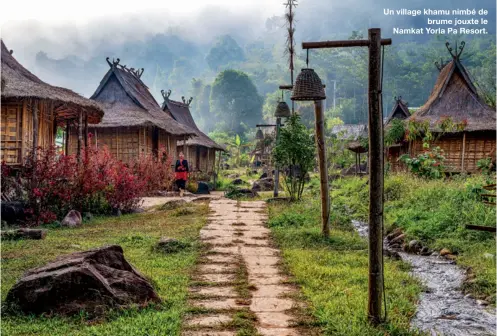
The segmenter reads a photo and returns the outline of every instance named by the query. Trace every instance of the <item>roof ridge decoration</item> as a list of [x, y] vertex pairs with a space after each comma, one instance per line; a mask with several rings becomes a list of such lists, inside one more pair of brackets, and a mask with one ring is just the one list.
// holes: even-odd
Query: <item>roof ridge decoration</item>
[[449, 62], [444, 62], [442, 57], [439, 64], [438, 61], [434, 62], [435, 65], [439, 71], [440, 73], [442, 70]]
[[112, 69], [117, 68], [118, 68], [127, 72], [131, 74], [137, 78], [137, 79], [141, 79], [141, 77], [144, 71], [144, 68], [137, 69], [133, 68], [127, 68], [127, 65], [121, 65], [120, 62], [120, 58], [114, 59], [114, 57], [111, 63], [109, 57], [107, 57], [106, 60], [109, 65]]
[[395, 96], [394, 99], [397, 103], [400, 103], [406, 106], [408, 106], [408, 102], [402, 100], [402, 96]]
[[465, 42], [463, 41], [461, 41], [461, 43], [459, 47], [457, 41], [455, 43], [455, 49], [454, 53], [453, 50], [451, 46], [450, 47], [450, 42], [447, 41], [445, 44], [446, 47], [449, 52], [454, 59], [459, 59], [462, 53], [465, 46]]
[[166, 92], [165, 90], [161, 90], [161, 93], [165, 101], [169, 101], [169, 98], [171, 94], [171, 90], [170, 89]]
[[193, 99], [193, 97], [189, 97], [191, 98], [188, 100], [186, 100], [184, 96], [180, 97], [182, 98], [183, 104], [186, 104], [184, 105], [189, 106], [191, 103]]

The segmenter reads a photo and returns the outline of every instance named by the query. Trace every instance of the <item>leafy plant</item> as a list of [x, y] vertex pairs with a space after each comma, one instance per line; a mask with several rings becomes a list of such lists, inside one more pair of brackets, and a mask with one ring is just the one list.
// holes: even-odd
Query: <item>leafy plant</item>
[[492, 167], [492, 160], [489, 156], [488, 158], [484, 158], [477, 161], [477, 167], [483, 174], [488, 175], [490, 174]]
[[389, 146], [399, 142], [404, 139], [406, 131], [406, 129], [404, 121], [395, 118], [391, 122], [386, 130], [386, 135], [385, 133], [384, 139], [385, 145]]
[[415, 157], [411, 157], [407, 154], [402, 155], [399, 160], [407, 165], [408, 169], [414, 174], [421, 177], [434, 179], [442, 177], [444, 168], [443, 164], [446, 158], [443, 155], [443, 151], [438, 147], [430, 149], [429, 144], [425, 142], [423, 146], [425, 149], [423, 153], [419, 154]]
[[302, 123], [299, 115], [294, 113], [287, 121], [284, 127], [280, 129], [280, 133], [273, 152], [274, 161], [278, 167], [284, 168], [284, 180], [285, 186], [289, 193], [291, 200], [297, 200], [301, 199], [308, 172], [315, 166], [315, 146], [313, 138], [306, 126]]

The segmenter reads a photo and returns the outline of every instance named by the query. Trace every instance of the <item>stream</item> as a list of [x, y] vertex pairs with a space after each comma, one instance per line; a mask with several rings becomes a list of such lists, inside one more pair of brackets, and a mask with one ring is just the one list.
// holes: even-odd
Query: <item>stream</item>
[[[411, 322], [412, 327], [429, 333], [434, 336], [439, 335], [451, 336], [496, 335], [496, 315], [490, 313], [481, 306], [477, 304], [476, 300], [465, 296], [460, 289], [465, 278], [464, 271], [452, 261], [436, 256], [422, 256], [389, 249], [398, 253], [403, 260], [411, 264], [412, 268], [411, 274], [420, 280], [426, 289], [421, 293], [416, 313]], [[352, 223], [360, 236], [368, 238], [368, 224], [363, 222], [353, 220]]]

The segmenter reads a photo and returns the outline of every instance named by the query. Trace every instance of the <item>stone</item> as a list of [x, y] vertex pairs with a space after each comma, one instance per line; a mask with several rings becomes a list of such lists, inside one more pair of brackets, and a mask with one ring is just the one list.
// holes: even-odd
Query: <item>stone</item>
[[116, 244], [86, 251], [63, 256], [44, 266], [29, 270], [12, 288], [8, 293], [6, 299], [7, 304], [26, 313], [42, 314], [40, 313], [76, 314], [83, 310], [90, 313], [98, 313], [103, 306], [118, 306], [125, 307], [133, 304], [144, 305], [150, 302], [160, 303], [160, 299], [147, 279], [135, 270], [125, 259], [122, 248]]
[[238, 178], [234, 180], [231, 183], [231, 184], [236, 185], [240, 185], [245, 184], [245, 181], [241, 180], [243, 179]]
[[390, 241], [397, 237], [403, 233], [401, 229], [399, 228], [395, 228], [393, 231], [386, 236], [386, 240], [389, 241]]
[[261, 327], [270, 328], [285, 328], [290, 326], [292, 318], [288, 314], [280, 312], [261, 312], [256, 314], [258, 320]]
[[455, 260], [458, 258], [454, 255], [452, 254], [449, 254], [445, 255], [445, 258], [451, 260]]
[[274, 188], [274, 182], [273, 178], [268, 177], [268, 178], [259, 179], [253, 183], [252, 188], [253, 191], [272, 191]]
[[209, 314], [211, 315], [201, 316], [196, 316], [192, 318], [187, 320], [187, 324], [191, 326], [214, 326], [222, 324], [228, 323], [232, 320], [231, 316], [224, 314]]
[[198, 187], [196, 192], [194, 193], [197, 194], [210, 194], [209, 187], [207, 183], [205, 182], [199, 181], [198, 183]]
[[82, 223], [82, 218], [81, 214], [77, 211], [75, 210], [71, 210], [65, 217], [61, 222], [61, 226], [68, 227], [77, 227], [81, 225]]
[[252, 312], [282, 312], [287, 310], [293, 308], [294, 304], [293, 300], [288, 299], [278, 298], [253, 298], [250, 308]]
[[398, 252], [389, 250], [388, 249], [384, 249], [384, 255], [394, 260], [400, 260], [402, 259], [399, 254]]
[[478, 305], [482, 306], [486, 306], [489, 305], [489, 302], [488, 302], [484, 300], [478, 300], [476, 301]]
[[404, 240], [406, 236], [405, 234], [401, 234], [391, 240], [390, 243], [390, 244], [394, 244], [398, 243], [401, 244]]
[[175, 239], [166, 237], [162, 237], [159, 241], [155, 247], [156, 250], [167, 254], [171, 253], [175, 253], [185, 249], [189, 247], [190, 245], [188, 244]]
[[18, 240], [25, 239], [40, 240], [45, 238], [46, 236], [47, 231], [46, 230], [36, 229], [20, 228], [15, 230], [3, 231], [1, 232], [1, 236], [2, 240]]
[[427, 256], [431, 255], [432, 251], [427, 247], [425, 246], [420, 250], [419, 254], [423, 256]]
[[445, 248], [444, 247], [441, 251], [440, 249], [440, 256], [444, 256], [452, 253], [451, 252], [449, 249]]
[[405, 244], [406, 249], [405, 250], [406, 252], [413, 253], [417, 254], [422, 248], [422, 247], [421, 243], [416, 240], [411, 240], [406, 246]]
[[1, 205], [1, 214], [2, 220], [10, 224], [16, 224], [21, 223], [27, 219], [26, 213], [24, 212], [26, 205], [22, 202], [17, 202], [13, 201], [11, 202], [6, 202], [2, 200]]
[[187, 203], [186, 200], [182, 199], [177, 199], [179, 200], [172, 200], [164, 204], [160, 207], [160, 210], [171, 210], [179, 208]]
[[264, 179], [268, 177], [268, 174], [265, 172], [262, 174], [261, 175], [259, 178], [260, 179]]
[[474, 296], [472, 294], [468, 294], [464, 296], [466, 299], [474, 299]]
[[239, 189], [238, 192], [244, 197], [254, 198], [259, 196], [257, 192], [254, 190], [252, 190], [244, 188], [243, 189]]

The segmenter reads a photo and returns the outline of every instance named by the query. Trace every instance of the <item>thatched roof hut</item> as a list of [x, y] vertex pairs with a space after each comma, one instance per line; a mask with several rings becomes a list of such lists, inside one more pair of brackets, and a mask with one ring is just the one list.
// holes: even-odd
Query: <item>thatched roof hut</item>
[[[463, 130], [453, 130], [446, 132], [434, 142], [433, 146], [440, 146], [444, 153], [446, 160], [447, 171], [459, 172], [463, 171], [470, 172], [477, 171], [477, 162], [481, 159], [491, 157], [495, 162], [496, 140], [496, 109], [486, 104], [480, 96], [468, 72], [460, 61], [460, 56], [465, 45], [462, 41], [460, 48], [455, 47], [455, 53], [447, 42], [446, 46], [453, 59], [446, 64], [437, 65], [440, 72], [433, 89], [425, 104], [416, 111], [408, 120], [425, 121], [429, 122], [430, 131], [434, 133], [441, 132], [438, 124], [441, 119], [451, 118], [453, 122], [467, 124]], [[421, 139], [417, 139], [410, 144], [409, 154], [414, 155], [424, 151]]]
[[[100, 124], [90, 127], [94, 136], [93, 140], [96, 146], [104, 146], [108, 147], [112, 155], [123, 161], [128, 162], [135, 160], [141, 155], [157, 154], [161, 148], [165, 148], [166, 152], [172, 157], [176, 157], [176, 142], [180, 138], [196, 135], [194, 130], [175, 121], [172, 117], [165, 115], [145, 84], [141, 79], [144, 69], [137, 70], [121, 65], [119, 59], [111, 61], [107, 57], [107, 62], [110, 68], [101, 81], [91, 99], [97, 102], [103, 107], [105, 114]], [[69, 153], [75, 150], [74, 144], [77, 134], [73, 132], [69, 141]]]
[[[50, 85], [40, 79], [24, 67], [15, 59], [2, 40], [1, 45], [1, 100], [2, 104], [1, 143], [1, 159], [8, 164], [16, 166], [22, 165], [30, 153], [37, 157], [37, 148], [47, 148], [54, 145], [58, 125], [67, 125], [71, 123], [77, 123], [81, 128], [84, 120], [85, 124], [100, 123], [104, 113], [101, 107], [96, 103], [68, 89]], [[78, 137], [78, 154], [80, 154], [82, 137]]]
[[408, 108], [408, 103], [399, 96], [400, 97], [395, 97], [395, 102], [393, 107], [391, 111], [386, 120], [385, 124], [391, 123], [390, 122], [394, 119], [398, 119], [403, 120], [409, 118], [411, 115]]
[[12, 55], [12, 51], [9, 51], [2, 39], [1, 44], [1, 60], [2, 80], [6, 83], [1, 93], [2, 100], [13, 99], [34, 99], [46, 101], [53, 103], [58, 119], [66, 119], [71, 118], [75, 120], [79, 117], [79, 111], [84, 110], [88, 115], [88, 123], [99, 123], [104, 114], [102, 109], [97, 103], [86, 98], [68, 89], [60, 87], [53, 86], [44, 82], [20, 64]]
[[439, 75], [428, 99], [410, 118], [422, 121], [429, 121], [432, 131], [437, 131], [436, 123], [443, 117], [450, 117], [455, 122], [467, 121], [467, 125], [465, 131], [469, 132], [478, 131], [496, 131], [496, 109], [486, 104], [480, 96], [467, 71], [461, 63], [459, 58], [460, 52], [457, 54], [452, 54], [453, 57], [451, 61], [441, 67]]
[[164, 99], [162, 107], [164, 115], [171, 116], [176, 121], [196, 131], [194, 136], [186, 140], [181, 140], [177, 142], [178, 150], [185, 151], [186, 159], [193, 163], [192, 167], [196, 168], [199, 170], [210, 172], [214, 167], [216, 151], [225, 151], [225, 148], [211, 139], [199, 129], [194, 120], [189, 109], [189, 106], [193, 98], [187, 101], [183, 98], [183, 102], [180, 102], [169, 99], [170, 89], [167, 93], [163, 91], [162, 92]]

